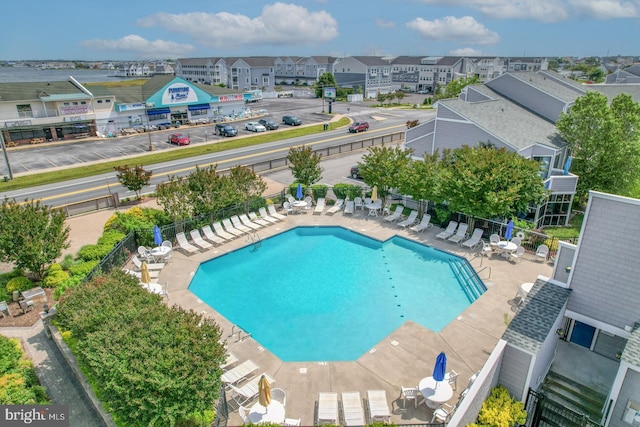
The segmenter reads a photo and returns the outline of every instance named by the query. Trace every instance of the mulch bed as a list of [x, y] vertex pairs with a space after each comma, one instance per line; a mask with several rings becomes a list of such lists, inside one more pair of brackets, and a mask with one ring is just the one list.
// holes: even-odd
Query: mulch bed
[[[42, 312], [44, 302], [36, 302], [33, 309], [24, 314], [18, 303], [19, 302], [7, 301], [8, 306], [12, 316], [5, 317], [0, 314], [0, 327], [28, 327], [34, 325], [40, 318], [40, 312]], [[55, 303], [52, 296], [54, 290], [49, 288], [44, 288], [45, 293], [47, 296], [47, 300], [46, 304], [50, 307]]]

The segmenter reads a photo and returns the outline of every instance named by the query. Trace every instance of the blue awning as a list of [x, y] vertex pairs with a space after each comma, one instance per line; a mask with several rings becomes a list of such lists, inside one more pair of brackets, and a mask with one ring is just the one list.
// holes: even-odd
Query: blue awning
[[188, 108], [189, 111], [200, 110], [209, 109], [211, 108], [209, 104], [199, 104], [195, 105], [189, 105]]
[[147, 115], [151, 116], [152, 115], [170, 114], [170, 109], [168, 108], [162, 108], [164, 109], [159, 109], [147, 110]]

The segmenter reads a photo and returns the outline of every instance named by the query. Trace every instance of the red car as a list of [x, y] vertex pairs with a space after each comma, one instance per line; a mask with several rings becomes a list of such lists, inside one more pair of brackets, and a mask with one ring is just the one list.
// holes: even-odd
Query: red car
[[352, 133], [356, 133], [368, 130], [369, 126], [368, 122], [356, 122], [351, 125], [348, 129], [348, 131]]
[[168, 142], [172, 144], [181, 145], [179, 146], [185, 145], [189, 145], [190, 141], [189, 137], [184, 134], [178, 133], [174, 133], [169, 136]]

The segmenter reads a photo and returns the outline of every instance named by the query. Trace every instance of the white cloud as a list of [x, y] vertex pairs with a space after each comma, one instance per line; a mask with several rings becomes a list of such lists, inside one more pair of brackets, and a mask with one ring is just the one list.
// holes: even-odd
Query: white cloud
[[282, 46], [316, 44], [332, 40], [338, 36], [338, 28], [337, 21], [326, 11], [312, 12], [303, 7], [291, 4], [279, 3], [264, 6], [260, 16], [253, 18], [244, 15], [222, 12], [213, 14], [201, 12], [178, 14], [159, 13], [139, 20], [138, 24], [144, 27], [161, 27], [172, 32], [188, 34], [200, 43], [211, 48], [227, 48], [245, 45], [278, 45]]
[[601, 0], [569, 0], [569, 3], [579, 14], [600, 19], [623, 18], [636, 18], [640, 16], [640, 2], [637, 0], [633, 1]]
[[376, 19], [375, 22], [375, 24], [377, 27], [384, 28], [386, 29], [395, 27], [395, 22], [386, 20], [387, 19]]
[[171, 58], [180, 57], [195, 50], [193, 46], [188, 44], [182, 44], [164, 40], [158, 40], [150, 41], [138, 35], [128, 35], [116, 40], [93, 39], [81, 42], [80, 45], [85, 48], [99, 51], [124, 52], [128, 52], [133, 53], [135, 57], [146, 59]]
[[548, 22], [555, 22], [565, 20], [568, 16], [566, 0], [422, 0], [423, 3], [439, 5], [466, 7], [476, 9], [489, 17], [500, 19], [533, 19]]
[[449, 51], [448, 55], [453, 56], [464, 56], [468, 57], [475, 56], [484, 56], [482, 51], [477, 49], [469, 48], [458, 48], [460, 49], [456, 49]]
[[439, 40], [452, 41], [477, 45], [485, 45], [497, 43], [500, 39], [498, 34], [489, 30], [470, 16], [466, 16], [459, 18], [449, 16], [439, 19], [428, 21], [422, 18], [417, 18], [407, 23], [406, 26], [419, 32], [424, 39], [431, 40]]

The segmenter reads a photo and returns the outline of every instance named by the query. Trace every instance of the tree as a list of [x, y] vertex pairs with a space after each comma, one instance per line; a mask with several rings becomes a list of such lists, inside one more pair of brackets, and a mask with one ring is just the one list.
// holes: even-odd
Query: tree
[[445, 91], [437, 90], [434, 95], [434, 100], [455, 98], [461, 93], [463, 88], [469, 85], [479, 83], [479, 80], [477, 76], [471, 77], [466, 77], [459, 79], [450, 81], [445, 87], [444, 90]]
[[411, 161], [406, 169], [401, 171], [398, 185], [398, 189], [400, 193], [409, 195], [416, 200], [428, 200], [436, 203], [441, 201], [440, 191], [441, 177], [441, 166], [439, 160], [439, 153], [435, 152], [433, 155], [425, 154], [422, 160]]
[[168, 181], [160, 184], [156, 187], [156, 195], [158, 204], [163, 207], [164, 212], [172, 218], [177, 223], [192, 216], [193, 212], [193, 208], [189, 197], [189, 189], [187, 179], [183, 177], [170, 176]]
[[592, 90], [585, 95], [577, 99], [568, 113], [562, 113], [556, 125], [561, 137], [567, 142], [573, 158], [571, 172], [579, 176], [577, 191], [578, 200], [583, 205], [586, 201], [589, 189], [621, 195], [629, 195], [640, 175], [640, 105], [634, 102], [629, 94], [618, 94], [608, 106], [607, 96]]
[[148, 185], [152, 176], [152, 171], [145, 171], [142, 166], [138, 165], [129, 168], [126, 164], [122, 166], [115, 166], [114, 169], [118, 172], [117, 177], [121, 184], [130, 191], [135, 191], [137, 199], [140, 199], [140, 191], [144, 185]]
[[5, 198], [0, 206], [0, 218], [2, 218], [2, 227], [0, 227], [0, 260], [14, 263], [16, 267], [27, 269], [39, 280], [43, 278], [46, 266], [61, 256], [62, 250], [68, 248], [69, 227], [65, 225], [66, 215], [63, 210], [54, 210], [38, 201], [26, 201], [21, 203]]
[[319, 77], [318, 82], [316, 86], [315, 93], [317, 98], [323, 98], [323, 88], [328, 87], [337, 88], [337, 84], [335, 78], [333, 74], [329, 72], [325, 72]]
[[289, 163], [289, 168], [297, 181], [305, 186], [309, 186], [320, 180], [321, 176], [323, 170], [320, 165], [321, 157], [318, 153], [313, 153], [312, 148], [303, 145], [298, 147], [291, 147], [288, 154], [287, 159]]
[[244, 166], [237, 166], [232, 168], [228, 177], [232, 191], [236, 198], [236, 203], [244, 203], [247, 207], [251, 200], [262, 196], [267, 186], [265, 182], [261, 176], [255, 173], [250, 169]]
[[539, 165], [536, 161], [525, 158], [515, 152], [478, 145], [478, 147], [463, 146], [452, 151], [445, 151], [442, 158], [441, 195], [448, 202], [451, 211], [463, 213], [471, 217], [491, 218], [496, 217], [508, 217], [527, 210], [530, 203], [539, 203], [547, 194], [539, 174]]
[[403, 176], [411, 161], [412, 150], [406, 150], [399, 147], [388, 147], [383, 144], [380, 146], [370, 147], [367, 154], [363, 155], [362, 162], [358, 162], [359, 172], [365, 182], [370, 186], [377, 186], [379, 195], [384, 198], [389, 194], [391, 188], [397, 187], [401, 180], [401, 176]]
[[192, 215], [199, 215], [214, 212], [229, 205], [234, 203], [234, 197], [229, 178], [218, 174], [216, 170], [216, 166], [211, 166], [204, 168], [196, 167], [196, 170], [190, 173], [187, 178], [187, 197], [190, 201], [193, 210]]

